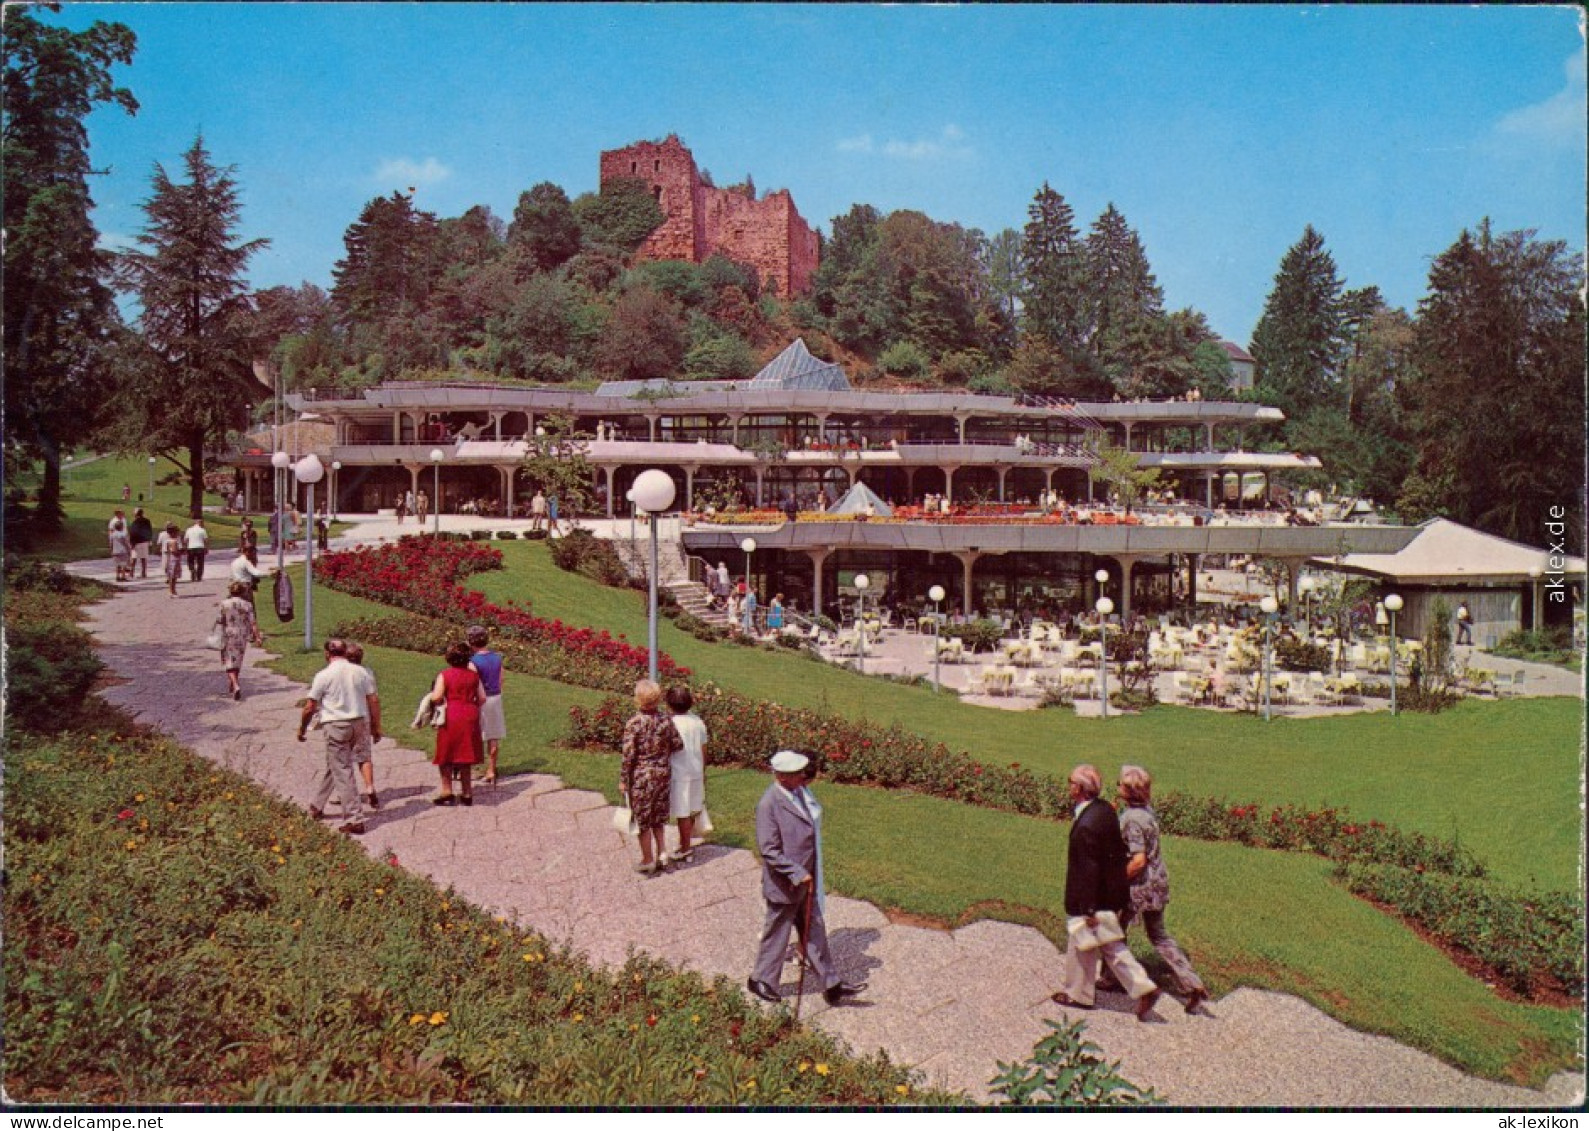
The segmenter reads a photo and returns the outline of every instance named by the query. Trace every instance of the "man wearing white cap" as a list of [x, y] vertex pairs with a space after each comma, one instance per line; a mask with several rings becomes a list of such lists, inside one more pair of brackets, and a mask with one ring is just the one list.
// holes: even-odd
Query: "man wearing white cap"
[[770, 762], [776, 781], [768, 787], [756, 809], [757, 846], [764, 865], [762, 891], [768, 906], [755, 969], [746, 985], [753, 994], [771, 1003], [781, 1000], [778, 987], [791, 928], [800, 927], [810, 968], [822, 984], [824, 999], [831, 1005], [861, 992], [866, 984], [843, 982], [834, 968], [828, 948], [823, 911], [821, 853], [822, 808], [806, 786], [809, 759], [796, 751], [779, 751]]

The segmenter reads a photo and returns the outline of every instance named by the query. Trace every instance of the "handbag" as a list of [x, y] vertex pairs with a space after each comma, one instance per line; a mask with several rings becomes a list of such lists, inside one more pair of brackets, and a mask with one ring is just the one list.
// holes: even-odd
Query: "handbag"
[[694, 829], [695, 832], [702, 835], [712, 833], [715, 828], [710, 818], [709, 813], [704, 804], [695, 820]]
[[447, 713], [446, 710], [446, 700], [433, 706], [431, 715], [430, 724], [433, 728], [439, 729], [445, 725]]
[[212, 628], [205, 641], [206, 645], [209, 649], [218, 651], [222, 649], [224, 642], [222, 631], [218, 623], [216, 626]]
[[638, 835], [639, 829], [631, 808], [626, 805], [615, 809], [611, 818], [612, 827], [616, 831], [633, 835]]

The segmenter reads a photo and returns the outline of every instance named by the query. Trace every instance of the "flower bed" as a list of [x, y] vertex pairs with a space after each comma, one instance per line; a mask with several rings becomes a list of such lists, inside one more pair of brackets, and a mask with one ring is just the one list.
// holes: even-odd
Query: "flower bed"
[[[763, 770], [771, 753], [784, 747], [807, 751], [827, 777], [839, 782], [908, 789], [943, 798], [1034, 817], [1069, 819], [1071, 808], [1065, 781], [1015, 765], [995, 767], [903, 729], [755, 700], [709, 683], [695, 690], [696, 707], [711, 732], [711, 763]], [[1335, 808], [1310, 809], [1292, 804], [1262, 810], [1257, 804], [1233, 805], [1224, 800], [1192, 797], [1170, 791], [1157, 796], [1154, 806], [1165, 834], [1311, 853], [1337, 860], [1359, 860], [1471, 877], [1483, 876], [1483, 866], [1458, 845], [1416, 833], [1404, 833], [1375, 821], [1359, 822]], [[609, 698], [593, 709], [572, 708], [567, 744], [577, 748], [620, 749], [623, 726], [633, 709], [626, 699]]]
[[[463, 626], [473, 622], [493, 627], [498, 647], [514, 640], [534, 652], [535, 673], [577, 684], [619, 690], [614, 670], [631, 684], [649, 669], [648, 651], [608, 632], [533, 616], [527, 607], [511, 602], [502, 606], [457, 583], [471, 574], [502, 567], [501, 552], [485, 543], [436, 541], [432, 538], [408, 536], [396, 542], [326, 555], [316, 577], [332, 588], [439, 621], [449, 640], [461, 638]], [[361, 640], [415, 650], [435, 650], [437, 627], [422, 622], [390, 621], [358, 622]], [[672, 681], [688, 680], [690, 672], [665, 654], [658, 654], [659, 677]], [[578, 679], [583, 665], [596, 665], [591, 674]]]

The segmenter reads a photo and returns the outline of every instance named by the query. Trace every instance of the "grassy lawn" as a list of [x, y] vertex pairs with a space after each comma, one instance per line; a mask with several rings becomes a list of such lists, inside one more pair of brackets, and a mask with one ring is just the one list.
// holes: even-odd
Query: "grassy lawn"
[[[1582, 1022], [1579, 1012], [1504, 1002], [1399, 923], [1349, 895], [1328, 879], [1328, 863], [1313, 857], [1171, 838], [1165, 849], [1176, 883], [1171, 926], [1217, 994], [1243, 984], [1298, 994], [1355, 1028], [1384, 1033], [1481, 1075], [1534, 1082], [1574, 1059]], [[1063, 826], [924, 797], [824, 784], [831, 889], [948, 923], [988, 916], [1032, 923], [1052, 934], [1059, 928], [1066, 830]], [[557, 748], [569, 706], [597, 702], [598, 693], [509, 673], [506, 700], [511, 738], [504, 744], [503, 770], [557, 773], [571, 784], [616, 797], [616, 758]], [[406, 715], [435, 675], [440, 659], [374, 647], [369, 654], [398, 740], [426, 748], [432, 738], [406, 730]], [[767, 778], [748, 771], [712, 770], [706, 787], [719, 842], [747, 846], [753, 840], [753, 810]], [[787, 691], [809, 694], [804, 678], [847, 681], [863, 692], [918, 694], [799, 660], [724, 646], [718, 664], [769, 678], [775, 663]], [[570, 578], [564, 592], [583, 595], [577, 622], [626, 626], [608, 610], [625, 604], [638, 616], [636, 598]], [[286, 650], [278, 668], [305, 681], [319, 667], [319, 656], [302, 652], [302, 624], [265, 626], [272, 647]], [[315, 622], [328, 628], [344, 617], [382, 615], [379, 605], [320, 590]], [[511, 575], [485, 575], [493, 587], [543, 576], [521, 547], [511, 547]], [[1138, 936], [1137, 951], [1156, 974], [1165, 972]], [[710, 648], [673, 632], [668, 640], [686, 642], [711, 661]], [[968, 730], [990, 714], [965, 707]], [[1061, 717], [1046, 712], [1033, 720], [1051, 724]], [[568, 578], [547, 565], [546, 581]], [[674, 654], [694, 664], [682, 646]], [[551, 612], [537, 594], [538, 612]]]
[[[1015, 712], [964, 705], [954, 696], [862, 677], [834, 666], [731, 644], [699, 642], [664, 620], [659, 627], [660, 647], [699, 674], [746, 694], [900, 725], [994, 764], [1018, 763], [1061, 776], [1078, 760], [1094, 761], [1107, 776], [1129, 761], [1147, 765], [1160, 787], [1237, 801], [1343, 806], [1356, 816], [1463, 842], [1497, 875], [1515, 884], [1565, 891], [1577, 887], [1582, 844], [1579, 773], [1582, 701], [1563, 698], [1467, 703], [1437, 716], [1366, 714], [1329, 719], [1263, 721], [1169, 706], [1103, 723], [1060, 710]], [[643, 594], [602, 587], [556, 568], [540, 544], [506, 543], [504, 570], [477, 575], [470, 581], [493, 600], [529, 599], [536, 614], [609, 629], [642, 644], [647, 637]]]

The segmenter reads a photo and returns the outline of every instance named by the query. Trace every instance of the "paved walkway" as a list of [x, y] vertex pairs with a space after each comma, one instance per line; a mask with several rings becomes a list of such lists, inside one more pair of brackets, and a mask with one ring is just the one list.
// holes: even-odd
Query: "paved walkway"
[[[565, 788], [555, 777], [522, 774], [478, 795], [474, 808], [437, 809], [429, 803], [435, 772], [423, 756], [387, 738], [376, 753], [381, 808], [358, 841], [377, 858], [394, 853], [399, 864], [556, 940], [567, 940], [597, 963], [620, 963], [632, 947], [740, 984], [751, 967], [762, 916], [757, 860], [747, 851], [707, 846], [692, 865], [651, 880], [634, 874], [635, 845], [610, 829], [610, 808], [599, 794]], [[1206, 1016], [1190, 1018], [1166, 995], [1149, 1024], [1136, 1023], [1123, 996], [1100, 995], [1100, 1009], [1085, 1016], [1088, 1037], [1123, 1064], [1122, 1073], [1178, 1104], [1200, 1106], [1431, 1106], [1516, 1108], [1581, 1103], [1582, 1077], [1559, 1075], [1541, 1092], [1475, 1079], [1387, 1038], [1356, 1033], [1294, 997], [1243, 988], [1211, 1004]], [[952, 932], [896, 924], [868, 903], [833, 896], [829, 902], [833, 947], [842, 971], [871, 983], [862, 1000], [833, 1009], [808, 993], [802, 1016], [863, 1052], [882, 1047], [896, 1060], [919, 1067], [932, 1082], [981, 1098], [998, 1060], [1021, 1061], [1061, 1011], [1047, 1000], [1058, 984], [1059, 953], [1035, 930], [986, 920]], [[294, 737], [301, 685], [251, 664], [243, 673], [244, 701], [230, 701], [214, 653], [201, 646], [223, 585], [219, 575], [169, 598], [155, 580], [134, 583], [90, 613], [103, 657], [120, 681], [105, 696], [210, 760], [252, 778], [279, 795], [305, 806], [322, 751], [318, 741], [301, 746]], [[400, 736], [402, 703], [389, 705]], [[791, 965], [782, 989], [794, 991]]]

